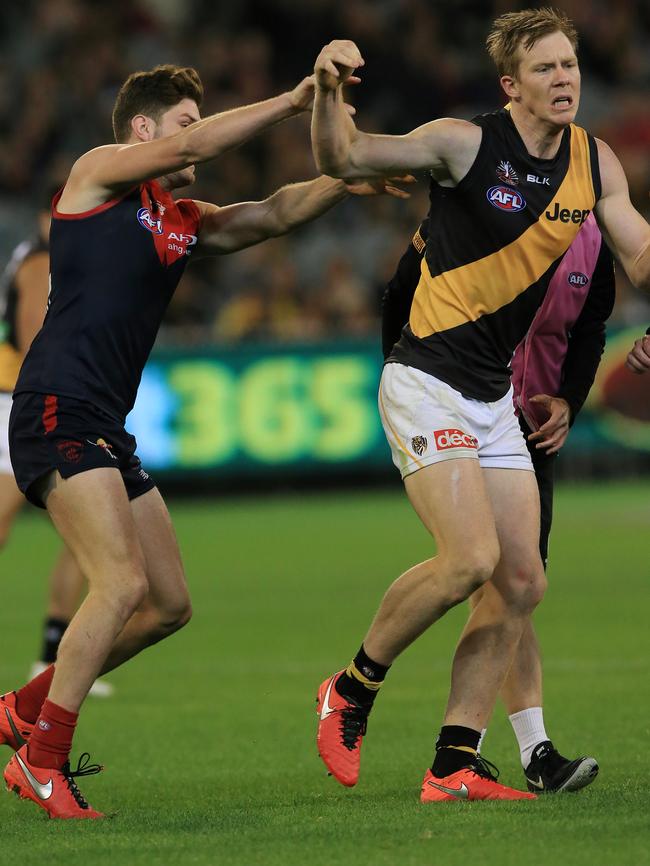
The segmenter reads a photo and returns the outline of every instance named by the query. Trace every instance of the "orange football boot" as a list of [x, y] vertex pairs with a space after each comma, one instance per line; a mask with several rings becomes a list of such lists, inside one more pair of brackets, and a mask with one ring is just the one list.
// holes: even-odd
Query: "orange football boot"
[[25, 744], [32, 732], [34, 726], [20, 718], [16, 710], [16, 692], [13, 691], [0, 696], [0, 744], [6, 744], [15, 751]]
[[362, 739], [366, 732], [369, 709], [339, 694], [334, 684], [345, 671], [339, 671], [324, 681], [319, 688], [317, 699], [317, 714], [319, 718], [317, 741], [319, 755], [332, 775], [345, 786], [352, 787], [358, 782]]
[[94, 819], [105, 818], [103, 814], [93, 809], [85, 800], [74, 781], [76, 777], [99, 773], [103, 768], [98, 765], [89, 765], [89, 753], [82, 753], [76, 771], [71, 771], [69, 761], [60, 770], [36, 767], [29, 762], [26, 744], [14, 754], [4, 771], [4, 777], [8, 790], [14, 792], [22, 799], [29, 799], [47, 812], [50, 818], [69, 819]]
[[430, 769], [426, 772], [422, 785], [420, 799], [422, 803], [437, 802], [448, 802], [456, 800], [506, 800], [537, 799], [534, 794], [514, 789], [501, 784], [497, 781], [498, 771], [494, 765], [477, 755], [467, 766], [443, 778], [435, 777]]

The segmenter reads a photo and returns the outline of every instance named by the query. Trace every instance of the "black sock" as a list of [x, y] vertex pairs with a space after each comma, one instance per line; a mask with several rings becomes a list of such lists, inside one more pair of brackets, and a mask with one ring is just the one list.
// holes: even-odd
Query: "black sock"
[[347, 669], [337, 681], [335, 687], [340, 694], [364, 706], [371, 707], [378, 691], [382, 684], [390, 666], [386, 666], [372, 660], [366, 653], [362, 644], [359, 651]]
[[433, 775], [439, 778], [443, 778], [455, 772], [468, 764], [476, 757], [478, 745], [480, 738], [480, 732], [466, 727], [449, 725], [442, 727], [436, 745], [436, 754], [431, 768]]
[[70, 622], [56, 618], [48, 618], [44, 621], [43, 628], [43, 642], [41, 656], [41, 661], [48, 663], [53, 663], [56, 659], [57, 650], [64, 633]]

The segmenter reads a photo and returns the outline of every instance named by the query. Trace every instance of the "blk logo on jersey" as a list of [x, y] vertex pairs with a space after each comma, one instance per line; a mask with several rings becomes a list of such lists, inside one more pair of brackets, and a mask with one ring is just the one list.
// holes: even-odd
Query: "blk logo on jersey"
[[434, 440], [438, 451], [446, 450], [454, 448], [463, 448], [478, 449], [478, 440], [473, 436], [457, 429], [444, 429], [434, 431]]
[[517, 190], [511, 187], [503, 185], [491, 187], [486, 194], [488, 201], [495, 207], [502, 211], [507, 212], [514, 213], [522, 211], [526, 206], [526, 202], [522, 194]]
[[582, 287], [586, 286], [589, 281], [589, 277], [581, 272], [571, 272], [568, 276], [567, 280], [570, 285], [577, 287]]
[[141, 207], [137, 213], [137, 218], [141, 226], [154, 234], [160, 235], [163, 231], [162, 222], [162, 218], [154, 219], [149, 208]]

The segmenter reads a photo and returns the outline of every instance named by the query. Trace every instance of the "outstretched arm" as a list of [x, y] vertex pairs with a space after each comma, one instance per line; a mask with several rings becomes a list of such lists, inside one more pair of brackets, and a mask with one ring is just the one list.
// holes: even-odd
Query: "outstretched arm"
[[633, 206], [630, 200], [627, 180], [619, 160], [608, 145], [601, 141], [597, 141], [602, 185], [602, 195], [595, 208], [595, 215], [609, 247], [620, 261], [632, 283], [638, 288], [650, 291], [650, 226]]
[[97, 148], [83, 155], [74, 165], [66, 188], [83, 189], [86, 198], [105, 200], [118, 191], [150, 179], [174, 172], [194, 164], [203, 163], [244, 142], [275, 123], [308, 110], [312, 104], [314, 89], [313, 77], [309, 76], [291, 91], [261, 102], [238, 108], [194, 122], [189, 114], [183, 121], [184, 127], [177, 134], [136, 143], [107, 145]]
[[[372, 195], [384, 192], [397, 197], [408, 197], [408, 193], [393, 185], [390, 180], [361, 181], [348, 184], [343, 181], [329, 177], [322, 176], [313, 180], [284, 186], [264, 201], [239, 203], [224, 207], [200, 201], [195, 202], [201, 214], [197, 255], [212, 255], [229, 253], [257, 244], [269, 238], [281, 236], [321, 215], [350, 194], [359, 195]], [[401, 178], [408, 183], [413, 178]]]
[[335, 40], [323, 48], [316, 61], [314, 70], [316, 89], [312, 119], [312, 143], [315, 159], [320, 171], [333, 176], [351, 178], [393, 174], [425, 169], [434, 170], [440, 179], [448, 177], [457, 182], [465, 175], [477, 155], [482, 133], [479, 127], [469, 122], [447, 118], [430, 122], [405, 135], [373, 135], [361, 132], [345, 110], [341, 86], [351, 79], [353, 71], [364, 63], [356, 44], [346, 40]]

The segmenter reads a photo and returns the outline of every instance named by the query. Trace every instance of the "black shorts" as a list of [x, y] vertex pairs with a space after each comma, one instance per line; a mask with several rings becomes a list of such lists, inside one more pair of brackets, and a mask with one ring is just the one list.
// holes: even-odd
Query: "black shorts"
[[545, 569], [547, 565], [549, 540], [552, 523], [553, 509], [554, 475], [557, 453], [549, 455], [543, 450], [535, 448], [535, 442], [528, 442], [528, 436], [532, 433], [521, 416], [519, 420], [533, 464], [540, 496], [540, 553]]
[[92, 469], [106, 467], [116, 468], [120, 470], [130, 501], [155, 488], [155, 482], [141, 466], [139, 458], [135, 455], [136, 441], [124, 428], [120, 422], [92, 404], [69, 397], [31, 393], [19, 393], [14, 398], [9, 424], [9, 445], [12, 465], [17, 484], [28, 500], [38, 507], [45, 507], [34, 488], [36, 482], [53, 470], [57, 470], [64, 479]]

